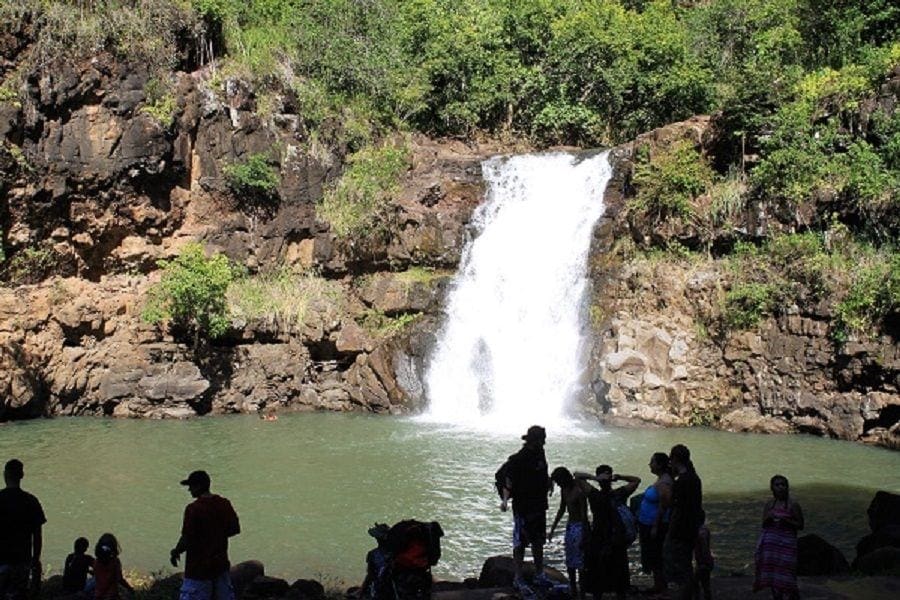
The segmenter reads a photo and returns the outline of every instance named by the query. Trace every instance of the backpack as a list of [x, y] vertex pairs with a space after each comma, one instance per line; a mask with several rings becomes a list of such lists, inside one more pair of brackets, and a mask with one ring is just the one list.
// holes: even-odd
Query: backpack
[[414, 520], [405, 520], [397, 523], [389, 530], [387, 540], [387, 547], [393, 558], [393, 566], [402, 569], [412, 570], [421, 569], [427, 569], [437, 564], [441, 556], [441, 549], [440, 538], [445, 534], [437, 521], [426, 523]]
[[621, 536], [623, 541], [626, 546], [630, 546], [634, 542], [637, 537], [637, 525], [634, 515], [630, 509], [623, 503], [616, 502], [615, 507], [622, 525]]

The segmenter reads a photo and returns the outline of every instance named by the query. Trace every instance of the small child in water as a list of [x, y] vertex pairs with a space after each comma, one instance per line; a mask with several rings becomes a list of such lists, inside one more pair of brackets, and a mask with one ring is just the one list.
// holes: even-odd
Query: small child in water
[[105, 533], [99, 538], [95, 550], [96, 558], [94, 564], [95, 587], [94, 592], [94, 600], [120, 600], [119, 585], [121, 585], [133, 595], [134, 591], [132, 587], [123, 576], [121, 563], [119, 559], [120, 549], [117, 539], [110, 533]]
[[711, 539], [710, 532], [704, 520], [699, 529], [694, 549], [695, 568], [694, 575], [695, 584], [694, 593], [696, 598], [701, 598], [701, 592], [703, 600], [712, 600], [710, 575], [714, 565], [714, 558], [711, 551]]
[[63, 590], [68, 593], [72, 594], [82, 592], [85, 590], [88, 575], [93, 566], [94, 558], [87, 553], [89, 546], [89, 541], [83, 537], [78, 537], [74, 543], [74, 552], [68, 555], [65, 561], [63, 576]]

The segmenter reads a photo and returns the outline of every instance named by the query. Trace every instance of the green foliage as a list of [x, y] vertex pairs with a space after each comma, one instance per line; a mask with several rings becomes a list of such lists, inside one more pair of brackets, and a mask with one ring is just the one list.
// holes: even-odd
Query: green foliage
[[143, 111], [149, 114], [162, 124], [166, 129], [170, 126], [174, 120], [178, 107], [174, 92], [171, 88], [171, 84], [161, 79], [152, 78], [145, 84], [144, 89], [146, 96], [146, 100]]
[[151, 73], [173, 68], [181, 58], [179, 44], [182, 36], [201, 27], [197, 16], [187, 1], [167, 2], [153, 0], [77, 2], [54, 0], [14, 0], [0, 5], [0, 20], [23, 18], [28, 13], [33, 20], [36, 37], [26, 60], [38, 66], [46, 66], [60, 59], [81, 59], [105, 50], [124, 60], [145, 66]]
[[220, 252], [208, 257], [200, 243], [190, 243], [185, 246], [176, 258], [157, 262], [163, 273], [160, 282], [150, 289], [142, 315], [146, 322], [154, 324], [169, 321], [194, 332], [194, 343], [196, 347], [201, 335], [214, 339], [224, 334], [229, 326], [225, 293], [237, 274], [237, 268]]
[[10, 85], [5, 81], [0, 87], [0, 103], [8, 103], [21, 108], [21, 104], [18, 94], [12, 85]]
[[855, 271], [852, 284], [844, 299], [837, 304], [835, 321], [833, 325], [833, 336], [838, 343], [844, 341], [854, 332], [870, 333], [877, 325], [885, 326], [891, 323], [895, 330], [900, 314], [900, 252], [886, 251], [873, 257], [871, 261]]
[[406, 147], [395, 143], [387, 143], [381, 146], [366, 147], [348, 157], [346, 168], [337, 183], [328, 189], [317, 209], [319, 217], [329, 223], [334, 231], [341, 237], [367, 237], [378, 230], [379, 221], [386, 218], [385, 211], [389, 204], [390, 195], [396, 191], [401, 176], [409, 167], [409, 154]]
[[279, 172], [270, 164], [267, 155], [260, 153], [256, 153], [248, 156], [243, 162], [227, 165], [223, 168], [229, 187], [237, 194], [254, 198], [270, 199], [276, 197], [277, 188], [281, 181]]
[[692, 202], [713, 183], [714, 173], [693, 143], [687, 140], [679, 140], [655, 153], [638, 152], [634, 172], [633, 183], [637, 191], [634, 199], [631, 203], [631, 207], [655, 221], [664, 221], [670, 218], [687, 218], [693, 213]]
[[712, 427], [718, 419], [717, 415], [710, 409], [693, 406], [691, 409], [690, 415], [688, 417], [688, 425], [692, 427]]
[[295, 327], [302, 327], [308, 320], [311, 308], [316, 307], [327, 307], [327, 311], [335, 316], [340, 306], [341, 292], [337, 284], [311, 273], [298, 273], [286, 268], [282, 268], [252, 276], [244, 276], [236, 279], [229, 285], [226, 296], [229, 316], [238, 321], [264, 321], [289, 331]]
[[860, 122], [859, 113], [862, 104], [876, 96], [886, 73], [895, 65], [900, 64], [900, 44], [869, 52], [862, 63], [847, 65], [839, 71], [828, 68], [812, 72], [796, 85], [793, 100], [781, 107], [771, 118], [772, 133], [763, 143], [764, 156], [750, 177], [757, 194], [774, 201], [786, 212], [805, 202], [829, 197], [840, 206], [844, 220], [858, 225], [860, 229], [877, 239], [890, 239], [900, 232], [900, 174], [896, 167], [898, 140], [897, 116], [879, 108], [873, 115], [872, 136]]
[[5, 267], [5, 274], [9, 282], [15, 285], [35, 283], [49, 276], [57, 267], [59, 263], [59, 258], [55, 251], [47, 245], [38, 246], [25, 248], [14, 254], [9, 260]]
[[771, 311], [774, 303], [774, 289], [769, 285], [751, 282], [736, 284], [726, 293], [722, 315], [725, 326], [729, 329], [746, 329], [756, 326], [763, 317]]
[[380, 338], [389, 337], [402, 331], [419, 317], [421, 313], [404, 313], [394, 316], [388, 316], [383, 312], [373, 308], [367, 309], [356, 318], [357, 323], [371, 335], [376, 338]]

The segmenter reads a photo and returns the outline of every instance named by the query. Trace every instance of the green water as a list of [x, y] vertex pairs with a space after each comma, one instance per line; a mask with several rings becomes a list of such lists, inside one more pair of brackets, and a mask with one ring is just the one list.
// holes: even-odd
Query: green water
[[[254, 558], [265, 562], [268, 573], [290, 577], [315, 577], [353, 582], [363, 575], [365, 553], [373, 545], [365, 530], [375, 521], [393, 522], [408, 517], [440, 521], [447, 534], [437, 575], [449, 578], [476, 576], [485, 557], [509, 552], [510, 515], [499, 512], [492, 484], [494, 469], [521, 444], [516, 435], [490, 436], [407, 419], [329, 414], [286, 415], [272, 423], [249, 417], [222, 417], [180, 421], [143, 421], [59, 418], [0, 426], [0, 460], [18, 456], [27, 465], [23, 487], [40, 497], [46, 512], [44, 565], [58, 572], [74, 538], [83, 534], [93, 542], [103, 531], [113, 531], [121, 541], [125, 568], [171, 572], [166, 559], [178, 536], [183, 507], [191, 498], [177, 482], [193, 469], [206, 468], [212, 476], [213, 490], [231, 498], [241, 518], [243, 533], [232, 540], [232, 561]], [[742, 435], [705, 430], [624, 430], [586, 424], [563, 431], [548, 430], [547, 456], [551, 467], [561, 464], [587, 471], [603, 461], [621, 472], [652, 480], [646, 466], [651, 453], [681, 442], [690, 446], [703, 481], [714, 550], [722, 573], [748, 569], [771, 474], [786, 474], [807, 516], [807, 529], [833, 542], [852, 560], [854, 543], [866, 532], [865, 508], [877, 488], [900, 493], [900, 453], [811, 437]], [[561, 560], [561, 543], [555, 539], [549, 550], [551, 562]]]

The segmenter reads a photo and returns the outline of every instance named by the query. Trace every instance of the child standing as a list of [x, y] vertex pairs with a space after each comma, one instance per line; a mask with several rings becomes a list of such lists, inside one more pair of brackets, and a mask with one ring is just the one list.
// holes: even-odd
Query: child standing
[[125, 579], [122, 573], [122, 567], [119, 559], [120, 547], [114, 535], [110, 533], [105, 533], [99, 538], [95, 550], [96, 558], [94, 564], [95, 587], [94, 596], [95, 600], [120, 600], [118, 588], [120, 584], [133, 594], [133, 588]]
[[93, 557], [86, 553], [89, 547], [89, 541], [83, 537], [78, 537], [74, 543], [74, 552], [68, 555], [65, 561], [63, 577], [63, 590], [68, 593], [74, 593], [83, 592], [86, 586], [88, 573], [92, 569], [94, 561]]
[[[568, 518], [564, 540], [565, 560], [569, 578], [570, 594], [572, 598], [584, 598], [585, 592], [584, 585], [585, 551], [589, 527], [587, 507], [587, 498], [590, 491], [590, 485], [581, 480], [576, 480], [569, 470], [564, 467], [558, 467], [552, 472], [551, 479], [561, 490], [560, 506], [549, 532], [548, 541], [552, 538], [553, 533], [563, 514], [568, 513]], [[580, 579], [581, 587], [577, 586]]]

